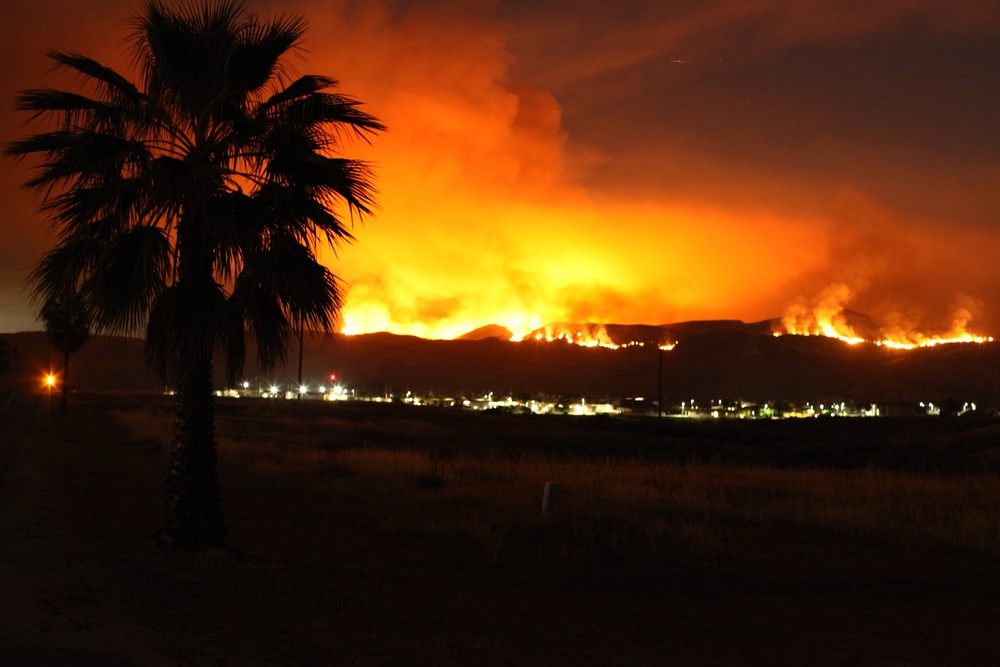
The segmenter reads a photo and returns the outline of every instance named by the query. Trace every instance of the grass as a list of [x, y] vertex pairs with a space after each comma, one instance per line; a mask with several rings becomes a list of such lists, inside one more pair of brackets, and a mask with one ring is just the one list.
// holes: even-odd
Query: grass
[[[561, 559], [583, 561], [618, 559], [664, 559], [675, 564], [697, 562], [750, 568], [760, 557], [761, 540], [777, 534], [836, 540], [851, 546], [878, 545], [901, 549], [947, 549], [993, 557], [1000, 555], [1000, 486], [995, 472], [930, 473], [851, 464], [816, 467], [810, 453], [818, 448], [807, 433], [798, 444], [783, 430], [772, 446], [761, 431], [751, 438], [754, 449], [771, 449], [781, 468], [760, 460], [742, 464], [747, 454], [731, 451], [735, 439], [710, 431], [658, 432], [610, 422], [499, 417], [423, 409], [382, 409], [245, 402], [219, 405], [218, 445], [224, 465], [251, 475], [269, 490], [303, 496], [335, 517], [337, 509], [359, 501], [379, 504], [385, 530], [417, 532], [429, 538], [469, 543], [486, 559]], [[170, 414], [163, 405], [115, 411], [114, 415], [135, 440], [166, 448]], [[563, 484], [563, 498], [558, 510], [543, 515], [540, 508], [545, 482]], [[803, 462], [794, 463], [796, 445], [801, 447]], [[702, 458], [691, 447], [700, 442]]]
[[[193, 555], [157, 547], [152, 536], [160, 524], [172, 418], [170, 397], [80, 396], [69, 414], [47, 415], [44, 404], [21, 396], [19, 411], [0, 413], [0, 423], [19, 445], [4, 450], [0, 550], [12, 604], [0, 625], [0, 664], [12, 649], [41, 659], [40, 649], [86, 648], [117, 653], [139, 664], [240, 665], [512, 665], [590, 664], [677, 665], [995, 665], [1000, 646], [994, 625], [999, 615], [997, 422], [990, 420], [855, 420], [731, 423], [491, 415], [390, 405], [219, 400], [217, 408], [223, 508], [236, 554], [227, 551]], [[546, 515], [540, 510], [545, 482], [563, 484], [562, 503]]]

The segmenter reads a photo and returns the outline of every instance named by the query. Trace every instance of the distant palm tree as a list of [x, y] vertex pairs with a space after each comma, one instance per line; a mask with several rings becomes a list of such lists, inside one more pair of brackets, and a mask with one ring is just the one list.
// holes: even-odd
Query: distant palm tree
[[12, 363], [18, 356], [16, 350], [5, 340], [0, 339], [0, 376], [6, 373], [11, 369]]
[[38, 174], [25, 185], [45, 193], [44, 205], [59, 233], [57, 245], [44, 256], [31, 276], [35, 296], [43, 302], [77, 284], [98, 331], [146, 334], [146, 356], [159, 374], [177, 386], [172, 466], [167, 485], [165, 541], [192, 549], [226, 545], [227, 533], [221, 512], [217, 474], [213, 396], [213, 355], [225, 356], [230, 382], [243, 371], [247, 334], [256, 338], [259, 365], [267, 369], [284, 360], [298, 321], [315, 330], [332, 331], [343, 298], [338, 280], [315, 256], [319, 245], [335, 246], [352, 238], [337, 208], [345, 207], [352, 220], [372, 212], [375, 195], [369, 165], [336, 155], [345, 137], [367, 138], [386, 128], [353, 100], [333, 93], [335, 80], [313, 74], [290, 80], [285, 55], [297, 48], [307, 23], [297, 15], [262, 21], [238, 2], [182, 3], [175, 8], [157, 0], [148, 0], [135, 20], [134, 54], [139, 72], [139, 85], [77, 53], [51, 52], [48, 56], [92, 85], [89, 95], [45, 89], [22, 92], [18, 108], [57, 121], [51, 130], [10, 144], [5, 153], [15, 156], [37, 154], [43, 159]]
[[70, 355], [78, 351], [89, 340], [91, 323], [89, 313], [78, 291], [69, 291], [53, 295], [42, 305], [39, 313], [53, 349], [63, 354], [63, 374], [61, 386], [60, 410], [68, 411], [69, 375], [69, 365]]

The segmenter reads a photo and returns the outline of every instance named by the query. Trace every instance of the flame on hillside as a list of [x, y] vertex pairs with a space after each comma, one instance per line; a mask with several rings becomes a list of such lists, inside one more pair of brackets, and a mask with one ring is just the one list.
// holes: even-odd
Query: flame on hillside
[[[846, 307], [856, 294], [846, 283], [835, 283], [824, 289], [811, 302], [801, 301], [788, 308], [773, 332], [774, 336], [788, 335], [819, 336], [837, 339], [852, 345], [867, 343], [898, 349], [910, 349], [948, 344], [993, 342], [994, 338], [974, 333], [968, 329], [973, 317], [969, 306], [956, 306], [951, 315], [950, 325], [936, 332], [927, 333], [898, 316], [880, 324]], [[583, 347], [614, 349], [655, 346], [664, 351], [675, 349], [676, 341], [665, 342], [652, 332], [638, 330], [645, 325], [622, 325], [551, 323], [539, 328], [538, 323], [539, 316], [507, 313], [501, 320], [506, 323], [498, 326], [506, 331], [512, 342], [529, 341], [572, 344]], [[408, 329], [406, 333], [426, 338], [453, 339], [481, 327], [478, 321], [455, 320], [446, 328], [430, 326]], [[389, 331], [388, 321], [361, 318], [367, 326], [361, 326], [353, 311], [342, 320], [341, 333], [351, 335], [380, 330]]]
[[957, 307], [953, 313], [950, 327], [944, 332], [927, 334], [901, 324], [876, 327], [870, 332], [859, 331], [858, 325], [851, 325], [846, 305], [854, 295], [850, 287], [843, 283], [837, 283], [827, 287], [808, 305], [800, 303], [792, 306], [781, 320], [783, 330], [774, 332], [775, 337], [785, 334], [834, 337], [851, 345], [866, 342], [897, 349], [909, 349], [959, 343], [985, 343], [994, 341], [992, 337], [974, 334], [967, 329], [973, 315], [966, 307]]
[[[555, 342], [559, 341], [585, 347], [600, 347], [610, 349], [618, 349], [632, 347], [644, 347], [647, 343], [643, 341], [629, 341], [622, 343], [615, 342], [609, 334], [605, 326], [600, 324], [575, 325], [557, 324], [549, 324], [541, 331], [534, 333], [533, 339], [537, 341]], [[672, 350], [677, 343], [658, 344], [660, 350], [667, 351]]]
[[[556, 342], [568, 343], [584, 347], [614, 349], [651, 345], [653, 341], [615, 341], [608, 332], [605, 325], [592, 323], [583, 324], [553, 323], [541, 326], [538, 316], [527, 316], [508, 315], [496, 318], [503, 322], [502, 326], [511, 332], [510, 340], [514, 342], [527, 341]], [[456, 320], [445, 326], [411, 326], [406, 329], [406, 335], [437, 339], [455, 339], [481, 326], [480, 322], [468, 320]], [[356, 335], [370, 331], [391, 330], [388, 321], [368, 319], [362, 324], [354, 312], [342, 319], [340, 333], [347, 335]], [[660, 350], [672, 350], [677, 343], [659, 343]]]

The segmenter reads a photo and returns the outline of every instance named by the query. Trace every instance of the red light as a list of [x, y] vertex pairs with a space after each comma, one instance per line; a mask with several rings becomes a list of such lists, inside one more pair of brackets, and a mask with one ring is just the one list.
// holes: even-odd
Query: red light
[[336, 375], [335, 374], [331, 374], [330, 376], [330, 380], [333, 381], [337, 380], [336, 379]]

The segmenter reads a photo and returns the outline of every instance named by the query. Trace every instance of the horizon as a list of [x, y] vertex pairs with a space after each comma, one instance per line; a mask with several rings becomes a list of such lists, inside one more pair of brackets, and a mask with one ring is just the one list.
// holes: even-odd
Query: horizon
[[[663, 351], [671, 351], [680, 341], [660, 338], [656, 341], [622, 338], [623, 332], [638, 328], [682, 331], [692, 325], [738, 325], [750, 330], [767, 325], [768, 329], [759, 331], [759, 335], [820, 337], [838, 340], [850, 345], [866, 344], [904, 350], [924, 348], [941, 345], [994, 343], [994, 336], [957, 329], [938, 335], [926, 335], [912, 332], [906, 333], [880, 327], [863, 314], [850, 311], [836, 313], [839, 319], [825, 321], [824, 325], [814, 330], [794, 329], [795, 321], [786, 317], [773, 317], [749, 322], [735, 318], [678, 321], [658, 324], [595, 322], [551, 322], [519, 335], [504, 326], [493, 323], [482, 325], [453, 337], [445, 338], [382, 330], [353, 333], [341, 330], [327, 331], [308, 329], [303, 331], [311, 336], [339, 335], [349, 337], [372, 335], [387, 335], [413, 337], [430, 341], [483, 340], [493, 338], [506, 342], [562, 342], [585, 347], [601, 347], [615, 349], [655, 344]], [[0, 331], [0, 335], [45, 334], [44, 328], [5, 332]], [[96, 333], [92, 335], [113, 338], [143, 340], [143, 335], [128, 335]], [[848, 316], [854, 319], [854, 324], [847, 321]]]

